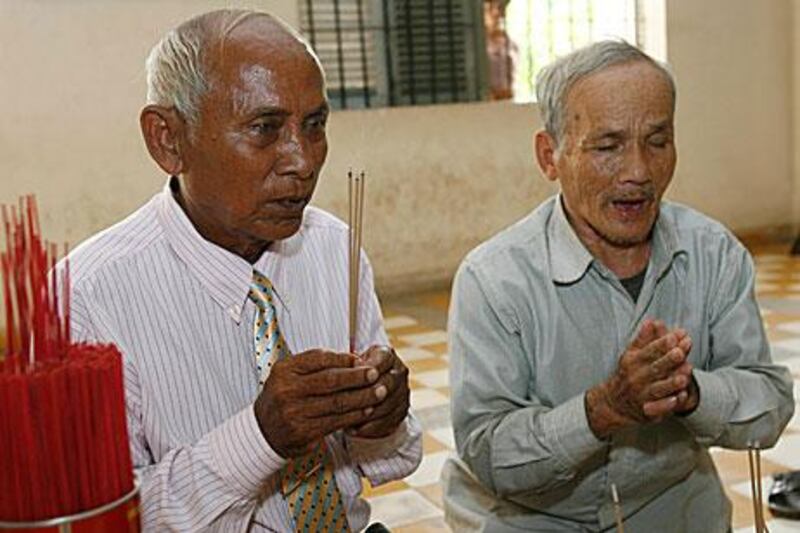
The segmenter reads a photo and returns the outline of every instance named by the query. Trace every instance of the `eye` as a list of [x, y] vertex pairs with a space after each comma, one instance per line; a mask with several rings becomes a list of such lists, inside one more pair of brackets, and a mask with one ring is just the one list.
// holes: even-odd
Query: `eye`
[[325, 134], [326, 127], [328, 118], [327, 114], [322, 114], [309, 117], [304, 123], [304, 129], [311, 137], [318, 138]]
[[658, 148], [662, 148], [669, 144], [670, 140], [669, 136], [660, 134], [652, 136], [648, 139], [648, 144], [654, 147]]
[[326, 129], [327, 119], [327, 115], [320, 115], [318, 116], [314, 116], [307, 119], [305, 125], [307, 129], [314, 130]]
[[280, 129], [282, 125], [281, 121], [273, 120], [262, 120], [254, 123], [250, 126], [252, 132], [258, 135], [264, 136], [268, 136], [276, 134]]
[[595, 146], [594, 150], [600, 152], [612, 152], [616, 150], [619, 146], [619, 144], [615, 143], [611, 143], [613, 144], [604, 144], [596, 146]]

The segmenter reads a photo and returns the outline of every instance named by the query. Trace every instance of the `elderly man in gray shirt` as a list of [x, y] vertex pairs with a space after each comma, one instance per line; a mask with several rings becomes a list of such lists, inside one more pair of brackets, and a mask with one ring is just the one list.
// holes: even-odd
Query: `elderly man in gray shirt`
[[443, 470], [447, 519], [455, 531], [604, 531], [616, 527], [612, 491], [618, 493], [626, 532], [724, 532], [730, 529], [731, 509], [707, 449], [710, 445], [736, 448], [773, 446], [794, 411], [789, 371], [772, 363], [754, 292], [754, 266], [748, 252], [722, 225], [686, 207], [660, 200], [674, 173], [676, 158], [673, 127], [676, 88], [670, 73], [660, 64], [627, 43], [607, 41], [588, 46], [554, 62], [538, 75], [537, 92], [545, 129], [535, 135], [535, 154], [545, 176], [560, 183], [561, 193], [468, 255], [455, 278], [450, 319], [452, 413], [459, 459], [452, 459]]

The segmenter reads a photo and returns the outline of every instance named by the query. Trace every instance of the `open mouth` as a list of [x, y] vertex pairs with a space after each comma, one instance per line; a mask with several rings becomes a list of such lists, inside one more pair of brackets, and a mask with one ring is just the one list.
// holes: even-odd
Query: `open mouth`
[[269, 212], [271, 212], [271, 216], [275, 216], [281, 218], [289, 218], [294, 219], [302, 216], [304, 210], [310, 200], [310, 196], [305, 196], [301, 197], [288, 197], [276, 199], [269, 202], [268, 207]]
[[649, 205], [650, 201], [649, 199], [644, 198], [642, 199], [629, 199], [613, 200], [611, 203], [615, 210], [624, 217], [633, 217], [637, 216], [645, 211]]

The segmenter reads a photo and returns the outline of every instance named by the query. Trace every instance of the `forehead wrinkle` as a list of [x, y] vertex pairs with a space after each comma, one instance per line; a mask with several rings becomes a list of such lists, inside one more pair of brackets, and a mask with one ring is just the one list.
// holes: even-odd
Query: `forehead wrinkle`
[[275, 74], [271, 69], [259, 64], [248, 64], [240, 66], [236, 82], [232, 87], [231, 102], [234, 114], [243, 115], [257, 108], [277, 105], [275, 85]]

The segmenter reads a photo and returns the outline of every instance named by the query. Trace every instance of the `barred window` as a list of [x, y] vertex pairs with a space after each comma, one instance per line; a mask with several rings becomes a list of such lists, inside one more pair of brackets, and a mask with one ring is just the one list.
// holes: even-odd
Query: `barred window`
[[351, 108], [455, 102], [482, 100], [485, 96], [486, 61], [480, 3], [473, 0], [315, 0], [300, 0], [301, 30], [319, 55], [327, 75], [329, 97], [334, 107]]
[[535, 76], [540, 69], [557, 57], [590, 43], [609, 38], [620, 38], [640, 48], [658, 59], [665, 59], [664, 0], [510, 0], [491, 1], [504, 7], [500, 15], [503, 19], [501, 23], [515, 47], [511, 60], [513, 64], [511, 85], [514, 101], [524, 102], [535, 101]]
[[354, 108], [510, 99], [521, 102], [533, 101], [535, 96], [535, 76], [539, 69], [556, 57], [593, 41], [613, 37], [622, 38], [660, 59], [665, 59], [664, 0], [300, 0], [301, 30], [316, 51], [326, 71], [329, 98], [333, 106], [341, 109]]

